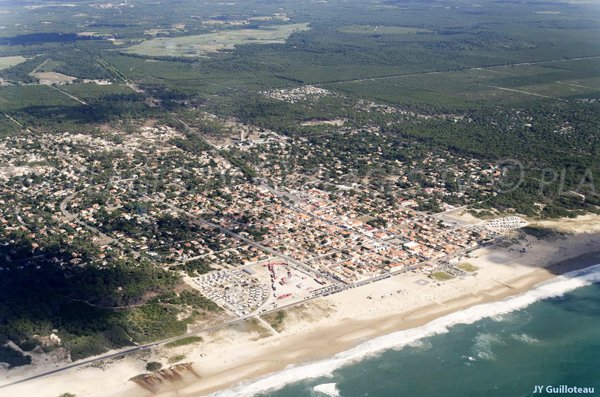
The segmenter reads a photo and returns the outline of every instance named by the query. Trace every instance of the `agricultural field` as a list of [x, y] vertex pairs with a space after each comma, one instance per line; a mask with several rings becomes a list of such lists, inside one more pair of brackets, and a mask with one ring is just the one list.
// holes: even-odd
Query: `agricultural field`
[[155, 57], [192, 57], [203, 56], [225, 50], [233, 50], [237, 45], [252, 44], [283, 44], [294, 33], [309, 30], [308, 23], [265, 26], [254, 29], [223, 30], [218, 32], [198, 35], [152, 39], [126, 49], [125, 52], [139, 55]]
[[27, 60], [25, 57], [21, 56], [8, 56], [6, 57], [0, 57], [0, 70], [9, 68], [13, 66], [17, 65]]
[[77, 79], [76, 77], [65, 75], [61, 73], [53, 72], [37, 72], [30, 75], [39, 80], [40, 84], [51, 85], [58, 85], [67, 84], [71, 83]]

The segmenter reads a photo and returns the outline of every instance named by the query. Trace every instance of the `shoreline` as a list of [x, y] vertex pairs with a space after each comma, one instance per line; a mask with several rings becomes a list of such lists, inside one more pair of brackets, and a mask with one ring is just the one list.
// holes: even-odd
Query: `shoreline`
[[[176, 388], [178, 397], [196, 397], [210, 395], [250, 381], [254, 381], [276, 373], [292, 366], [300, 366], [331, 358], [338, 354], [351, 349], [363, 342], [399, 331], [403, 331], [421, 327], [444, 316], [486, 303], [499, 302], [508, 298], [520, 295], [532, 289], [536, 286], [569, 272], [583, 269], [600, 264], [600, 250], [595, 252], [581, 255], [552, 265], [547, 268], [533, 269], [531, 273], [518, 277], [507, 282], [508, 286], [497, 285], [487, 290], [481, 291], [480, 295], [463, 295], [444, 302], [414, 309], [410, 311], [376, 321], [356, 322], [351, 326], [347, 324], [340, 324], [337, 330], [330, 330], [328, 338], [323, 339], [319, 351], [309, 351], [297, 360], [283, 360], [275, 362], [268, 366], [257, 365], [253, 368], [249, 368], [245, 364], [229, 370], [242, 376], [235, 381], [220, 382], [214, 386], [203, 385], [180, 387]], [[322, 336], [322, 330], [313, 334], [305, 335], [303, 342], [309, 342], [313, 337]], [[170, 390], [157, 395], [163, 397], [175, 395]], [[253, 369], [252, 373], [240, 374], [249, 369]], [[339, 335], [346, 336], [347, 340], [340, 340]], [[225, 373], [220, 375], [229, 377]], [[394, 326], [400, 320], [400, 324]]]
[[[444, 282], [433, 282], [421, 273], [407, 273], [336, 294], [286, 310], [283, 330], [276, 334], [263, 319], [241, 326], [229, 327], [201, 335], [204, 340], [201, 344], [168, 349], [164, 347], [112, 361], [103, 366], [89, 366], [71, 369], [3, 389], [3, 395], [21, 397], [35, 390], [37, 395], [52, 397], [69, 392], [77, 396], [144, 397], [199, 397], [265, 378], [286, 368], [300, 366], [331, 358], [341, 352], [347, 351], [366, 341], [395, 332], [420, 327], [438, 318], [482, 304], [496, 302], [527, 292], [535, 286], [568, 272], [600, 264], [600, 238], [597, 230], [587, 230], [587, 233], [573, 234], [556, 238], [536, 239], [530, 236], [527, 253], [508, 247], [481, 248], [477, 258], [467, 260], [479, 267], [477, 274]], [[145, 372], [145, 363], [149, 361], [168, 362], [174, 355], [185, 355], [183, 362], [191, 362], [194, 369], [177, 380], [158, 380], [155, 389], [144, 388], [128, 379]]]

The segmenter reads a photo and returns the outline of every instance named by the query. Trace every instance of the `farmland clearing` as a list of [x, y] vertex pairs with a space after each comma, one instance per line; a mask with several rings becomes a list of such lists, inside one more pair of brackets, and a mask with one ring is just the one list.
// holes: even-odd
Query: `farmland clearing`
[[6, 57], [0, 57], [0, 70], [9, 68], [13, 66], [17, 65], [27, 60], [28, 59], [22, 56], [8, 56]]
[[149, 40], [128, 48], [126, 52], [144, 56], [167, 57], [196, 57], [227, 50], [233, 50], [236, 46], [246, 44], [282, 44], [294, 33], [309, 30], [308, 23], [282, 25], [264, 26], [257, 29], [247, 29], [225, 30], [206, 34], [168, 38], [157, 38]]

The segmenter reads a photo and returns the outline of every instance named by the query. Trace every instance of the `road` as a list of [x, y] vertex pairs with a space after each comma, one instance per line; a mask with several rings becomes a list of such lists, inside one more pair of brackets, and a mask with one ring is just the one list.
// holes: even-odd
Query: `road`
[[[214, 331], [233, 325], [241, 323], [252, 318], [258, 318], [259, 314], [250, 314], [245, 316], [229, 320], [219, 324], [203, 328], [195, 329], [186, 334], [146, 344], [136, 346], [119, 350], [115, 352], [89, 358], [48, 371], [0, 385], [0, 389], [48, 376], [75, 368], [81, 367], [100, 362], [109, 359], [123, 356], [162, 345], [182, 339], [191, 336]], [[327, 293], [317, 294], [300, 301], [287, 304], [260, 313], [260, 316], [275, 312], [305, 303], [333, 293], [332, 291]], [[389, 277], [389, 275], [384, 275], [370, 280], [366, 280], [359, 285], [363, 285], [380, 279]], [[337, 292], [347, 289], [353, 288], [353, 286], [340, 286], [334, 291]], [[262, 322], [264, 320], [258, 319]]]
[[330, 84], [335, 84], [359, 82], [366, 82], [383, 80], [404, 77], [412, 77], [426, 75], [434, 75], [446, 73], [481, 70], [504, 67], [524, 66], [551, 63], [588, 60], [600, 59], [600, 55], [595, 56], [580, 57], [568, 58], [560, 58], [541, 61], [535, 61], [494, 65], [482, 67], [473, 67], [443, 71], [436, 71], [412, 73], [397, 74], [391, 75], [368, 78], [362, 78], [338, 80], [312, 84], [315, 86], [320, 86]]
[[57, 88], [57, 87], [47, 84], [45, 85], [53, 89], [74, 100], [83, 105], [87, 105], [89, 104], [79, 98], [62, 90]]
[[120, 350], [116, 352], [93, 357], [89, 359], [85, 359], [62, 367], [15, 381], [1, 385], [0, 384], [0, 389], [47, 376], [74, 368], [80, 367], [103, 361], [108, 359], [122, 356], [150, 348], [182, 339], [189, 336], [212, 331], [228, 326], [245, 321], [247, 317], [242, 317], [225, 322], [220, 324], [194, 331], [194, 332], [179, 336], [166, 339], [159, 341]]
[[16, 124], [20, 127], [23, 128], [23, 125], [18, 121], [9, 115], [5, 113], [3, 114], [10, 120]]
[[30, 72], [30, 74], [32, 74], [37, 73], [39, 69], [46, 65], [46, 64], [52, 59], [48, 58], [44, 61]]
[[[67, 209], [69, 202], [81, 192], [76, 192], [62, 199], [59, 205], [59, 209], [67, 221], [74, 222], [93, 233], [101, 237], [108, 244], [115, 244], [125, 251], [126, 247], [119, 241], [107, 235], [95, 227], [88, 224], [78, 218], [76, 214], [70, 213]], [[126, 178], [112, 181], [112, 183], [126, 182], [134, 180], [136, 178]], [[102, 183], [96, 185], [90, 186], [85, 189], [86, 190], [97, 188], [106, 184]], [[131, 250], [132, 255], [137, 258], [141, 255], [139, 251]]]
[[234, 232], [217, 224], [201, 218], [198, 218], [197, 215], [181, 209], [170, 204], [165, 204], [171, 209], [186, 215], [195, 221], [217, 229], [221, 232], [244, 242], [288, 262], [298, 267], [308, 274], [314, 274], [314, 270], [302, 262], [295, 259], [274, 249], [270, 248]]

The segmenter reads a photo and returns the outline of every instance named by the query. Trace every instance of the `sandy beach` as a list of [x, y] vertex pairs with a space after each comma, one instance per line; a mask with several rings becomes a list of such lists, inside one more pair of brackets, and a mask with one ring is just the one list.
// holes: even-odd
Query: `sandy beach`
[[[591, 215], [574, 220], [539, 222], [539, 226], [551, 227], [565, 234], [557, 234], [541, 239], [532, 236], [497, 247], [480, 249], [467, 261], [478, 268], [475, 272], [464, 277], [438, 282], [420, 273], [401, 274], [384, 280], [306, 303], [287, 310], [282, 322], [273, 328], [267, 319], [260, 319], [224, 328], [214, 332], [202, 334], [203, 342], [174, 348], [163, 347], [131, 355], [99, 365], [71, 369], [2, 389], [2, 396], [56, 396], [68, 392], [79, 396], [125, 396], [196, 397], [233, 386], [243, 381], [267, 375], [290, 366], [327, 358], [369, 339], [396, 331], [421, 326], [441, 316], [483, 303], [496, 301], [528, 291], [535, 285], [569, 271], [593, 265], [600, 264], [600, 222], [598, 217]], [[160, 361], [166, 369], [178, 357], [178, 363], [191, 363], [191, 369], [169, 379], [158, 377], [149, 386], [143, 387], [128, 379], [145, 372], [145, 362]], [[1, 376], [0, 382], [4, 383], [24, 374], [15, 373]]]

